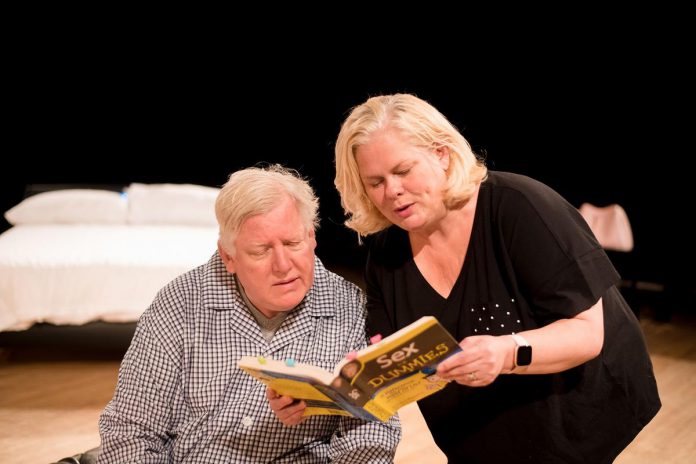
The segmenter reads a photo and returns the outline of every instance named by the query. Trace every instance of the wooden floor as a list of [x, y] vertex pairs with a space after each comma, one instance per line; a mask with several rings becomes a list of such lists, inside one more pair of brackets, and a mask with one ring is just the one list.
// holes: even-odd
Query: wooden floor
[[[113, 393], [121, 353], [117, 350], [102, 352], [86, 347], [67, 349], [45, 348], [38, 350], [15, 346], [0, 348], [0, 463], [20, 462], [49, 463], [95, 446], [99, 443], [97, 423], [99, 414]], [[696, 462], [696, 317], [676, 314], [670, 323], [657, 323], [647, 316], [641, 320], [652, 357], [664, 407], [658, 415], [616, 461], [617, 464], [642, 464], [646, 462], [668, 464], [692, 464]], [[409, 408], [402, 413], [405, 424], [404, 439], [398, 450], [397, 463], [446, 462], [434, 445], [417, 408]]]

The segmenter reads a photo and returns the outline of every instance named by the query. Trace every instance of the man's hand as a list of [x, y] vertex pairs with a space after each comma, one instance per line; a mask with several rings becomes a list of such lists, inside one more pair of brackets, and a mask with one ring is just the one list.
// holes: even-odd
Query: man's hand
[[298, 424], [304, 420], [303, 414], [306, 408], [306, 403], [303, 401], [299, 401], [289, 396], [281, 396], [269, 387], [266, 391], [266, 395], [270, 406], [277, 418], [286, 426], [293, 426]]

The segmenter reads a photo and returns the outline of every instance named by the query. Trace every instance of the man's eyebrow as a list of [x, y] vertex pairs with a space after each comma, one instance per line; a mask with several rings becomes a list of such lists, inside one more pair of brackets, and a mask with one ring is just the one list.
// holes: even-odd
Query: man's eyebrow
[[267, 248], [271, 246], [270, 244], [266, 243], [251, 243], [247, 244], [248, 249], [249, 248]]

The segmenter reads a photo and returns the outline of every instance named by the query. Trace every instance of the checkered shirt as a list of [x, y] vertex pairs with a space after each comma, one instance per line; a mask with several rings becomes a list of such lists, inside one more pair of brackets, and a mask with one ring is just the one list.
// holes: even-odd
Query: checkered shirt
[[364, 296], [358, 287], [328, 271], [316, 257], [313, 286], [298, 307], [290, 312], [270, 342], [265, 340], [258, 325], [244, 304], [235, 282], [216, 253], [208, 263], [180, 276], [162, 289], [140, 320], [133, 339], [120, 368], [115, 395], [103, 412], [99, 422], [102, 445], [98, 463], [317, 463], [324, 462], [357, 463], [391, 463], [400, 435], [398, 418], [394, 417], [386, 424], [339, 416], [312, 416], [297, 426], [287, 427], [276, 418], [269, 406], [263, 385], [237, 367], [237, 360], [246, 355], [281, 359], [290, 358], [331, 370], [348, 352], [366, 346]]

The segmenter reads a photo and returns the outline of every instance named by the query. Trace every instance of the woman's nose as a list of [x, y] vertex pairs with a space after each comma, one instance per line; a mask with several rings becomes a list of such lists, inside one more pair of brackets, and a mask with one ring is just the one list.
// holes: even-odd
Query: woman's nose
[[387, 197], [392, 198], [398, 197], [399, 195], [403, 193], [403, 187], [401, 182], [397, 179], [391, 179], [386, 181], [386, 193]]

